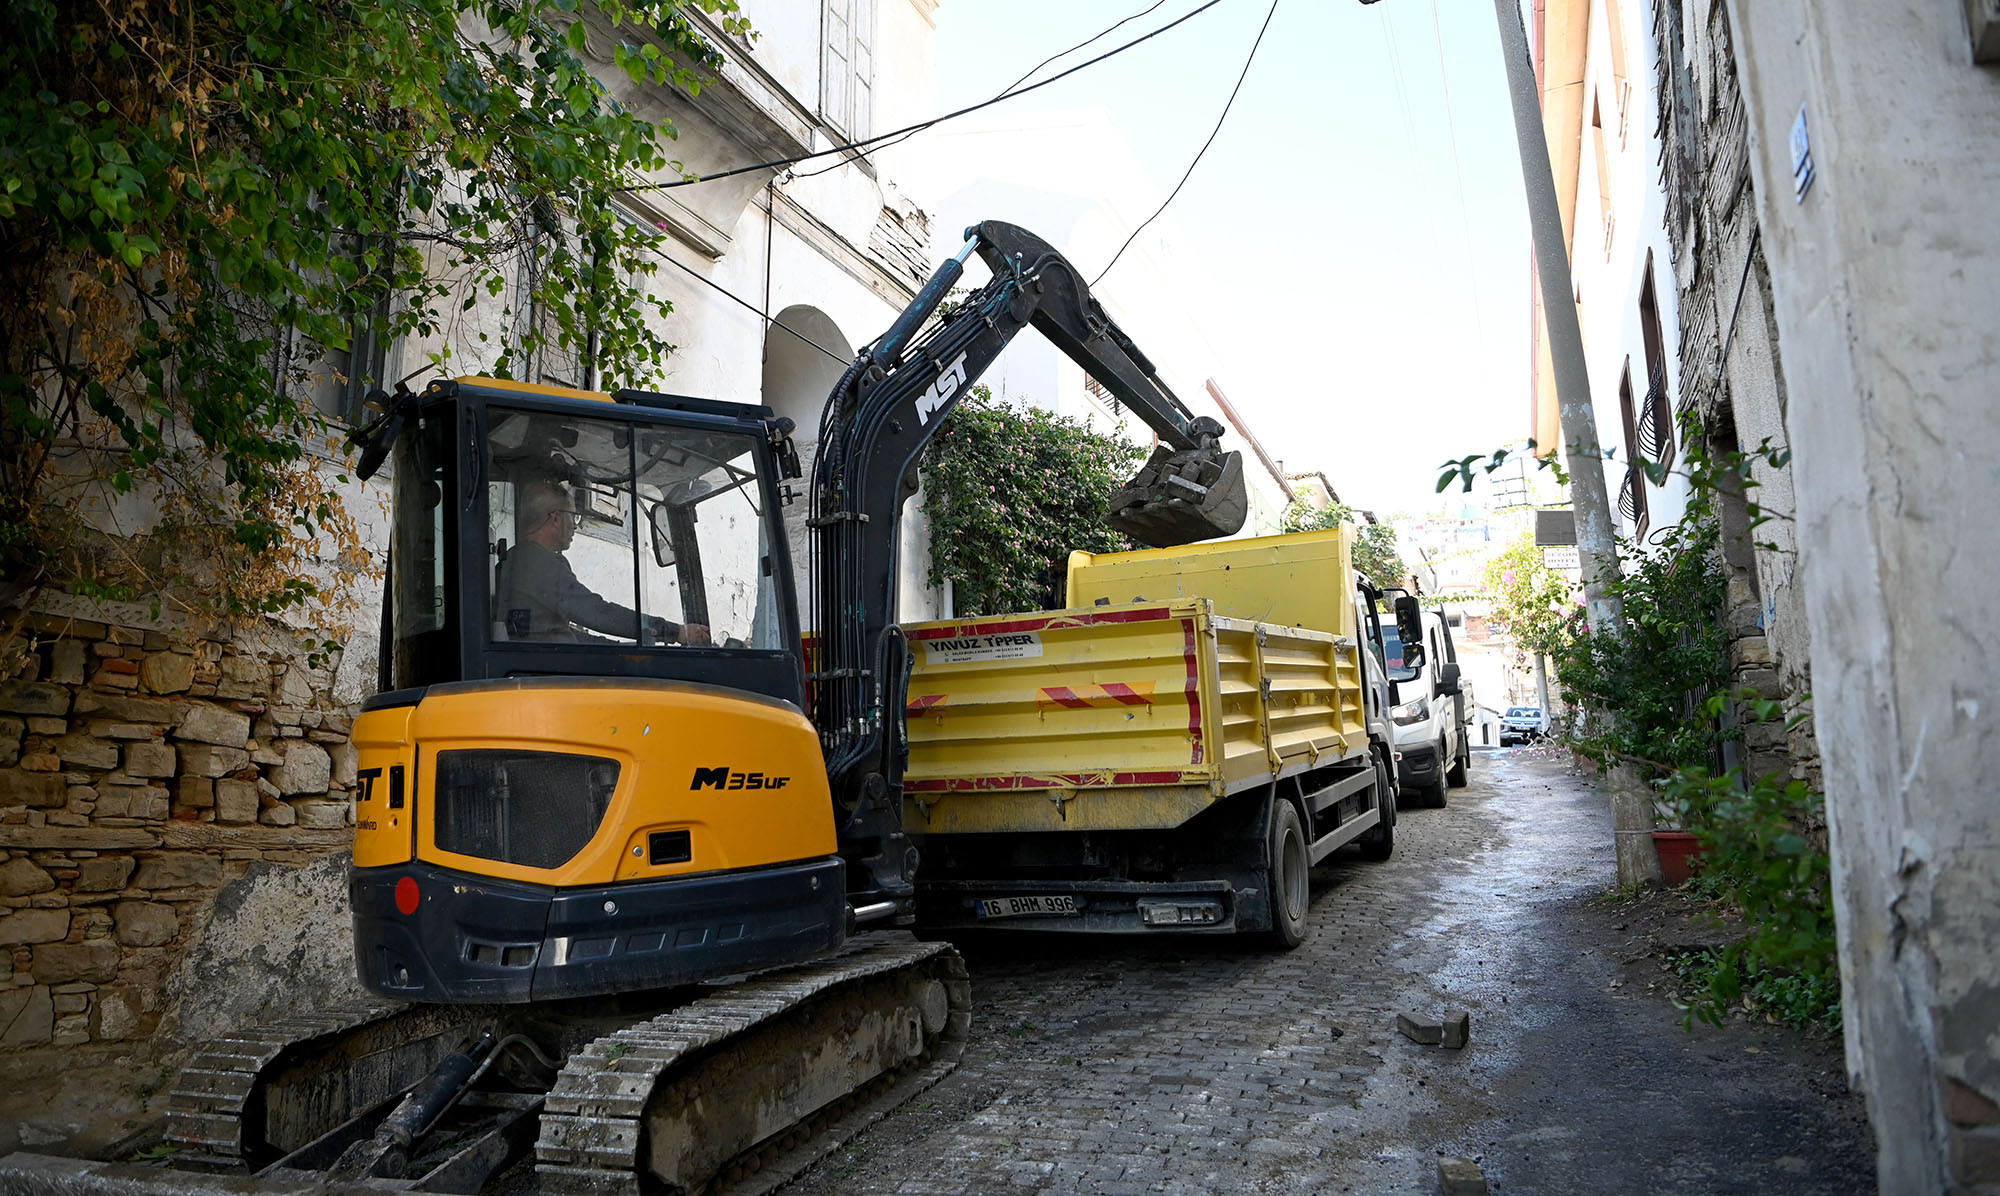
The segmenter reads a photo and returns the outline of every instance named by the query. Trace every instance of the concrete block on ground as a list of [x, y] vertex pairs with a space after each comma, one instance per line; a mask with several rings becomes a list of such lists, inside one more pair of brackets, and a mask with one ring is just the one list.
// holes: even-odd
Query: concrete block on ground
[[1438, 1159], [1439, 1190], [1442, 1196], [1487, 1196], [1488, 1185], [1481, 1169], [1474, 1161], [1462, 1158], [1447, 1157]]
[[1469, 1040], [1469, 1012], [1462, 1010], [1448, 1010], [1444, 1018], [1441, 1045], [1451, 1049], [1464, 1048]]
[[1425, 1015], [1407, 1012], [1398, 1013], [1396, 1021], [1397, 1028], [1406, 1038], [1423, 1045], [1437, 1045], [1441, 1040], [1443, 1032], [1443, 1024], [1436, 1019]]

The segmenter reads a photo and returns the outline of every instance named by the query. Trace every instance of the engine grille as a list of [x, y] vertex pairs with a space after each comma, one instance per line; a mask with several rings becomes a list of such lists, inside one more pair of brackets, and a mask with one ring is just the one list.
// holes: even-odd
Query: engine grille
[[554, 869], [569, 861], [588, 843], [604, 819], [619, 776], [620, 765], [612, 759], [565, 753], [475, 749], [440, 752], [434, 806], [436, 845], [445, 851], [535, 868]]

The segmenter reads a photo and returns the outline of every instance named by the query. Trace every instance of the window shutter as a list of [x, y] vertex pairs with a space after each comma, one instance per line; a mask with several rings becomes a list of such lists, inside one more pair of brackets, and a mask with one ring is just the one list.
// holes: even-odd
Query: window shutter
[[872, 74], [875, 14], [876, 0], [851, 0], [854, 5], [853, 94], [853, 101], [849, 127], [851, 138], [862, 139], [872, 135]]
[[823, 59], [821, 108], [823, 117], [838, 128], [848, 132], [851, 89], [853, 28], [849, 13], [856, 0], [826, 0], [823, 10], [824, 16]]

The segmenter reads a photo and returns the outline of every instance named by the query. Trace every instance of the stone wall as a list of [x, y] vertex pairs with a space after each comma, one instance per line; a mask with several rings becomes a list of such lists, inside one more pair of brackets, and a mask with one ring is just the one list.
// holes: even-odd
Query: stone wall
[[[349, 712], [334, 705], [331, 669], [315, 669], [299, 639], [265, 627], [247, 639], [36, 613], [21, 628], [25, 659], [0, 685], [0, 944], [12, 953], [12, 975], [0, 989], [0, 1152], [21, 1146], [100, 1152], [158, 1125], [165, 1084], [188, 1044], [238, 1024], [353, 989], [341, 856], [351, 842], [349, 789], [356, 781]], [[276, 888], [295, 917], [242, 914]]]
[[[1707, 433], [1708, 451], [1716, 455], [1789, 445], [1784, 369], [1771, 309], [1769, 268], [1761, 245], [1742, 98], [1732, 54], [1728, 12], [1721, 0], [1653, 0], [1653, 24], [1659, 63], [1660, 165], [1679, 301], [1680, 412], [1693, 414]], [[1789, 715], [1809, 714], [1811, 641], [1794, 528], [1795, 502], [1790, 471], [1759, 464], [1748, 492], [1722, 495], [1732, 685], [1784, 703]], [[1749, 723], [1732, 760], [1753, 775], [1787, 774], [1822, 788], [1818, 747], [1809, 717], [1789, 728], [1778, 722]], [[1752, 502], [1770, 517], [1753, 527], [1747, 513]]]

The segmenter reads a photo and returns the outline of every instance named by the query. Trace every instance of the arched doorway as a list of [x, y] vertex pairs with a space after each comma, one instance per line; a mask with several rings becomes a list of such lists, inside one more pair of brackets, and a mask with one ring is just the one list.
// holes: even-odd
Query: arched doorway
[[[793, 438], [809, 481], [816, 454], [820, 418], [828, 397], [856, 352], [831, 318], [812, 306], [796, 305], [780, 311], [767, 333], [762, 378], [762, 399], [777, 415], [791, 418], [797, 427]], [[793, 486], [798, 497], [783, 512], [793, 563], [802, 621], [810, 628], [814, 617], [807, 590], [808, 549], [806, 524], [809, 502], [804, 485]]]

